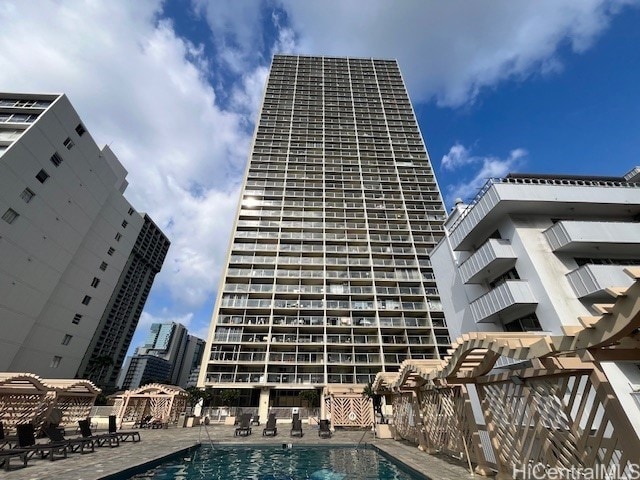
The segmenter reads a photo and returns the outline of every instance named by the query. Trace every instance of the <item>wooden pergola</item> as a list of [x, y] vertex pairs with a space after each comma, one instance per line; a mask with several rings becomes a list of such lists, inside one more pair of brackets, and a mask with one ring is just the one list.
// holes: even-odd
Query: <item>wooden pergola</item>
[[[412, 442], [429, 453], [439, 452], [466, 459], [477, 466], [476, 471], [485, 475], [497, 470], [499, 479], [527, 477], [525, 472], [517, 469], [528, 465], [541, 465], [570, 471], [574, 467], [608, 472], [615, 467], [624, 478], [635, 468], [640, 450], [640, 440], [607, 376], [601, 363], [615, 361], [640, 362], [640, 267], [625, 270], [635, 280], [630, 287], [606, 289], [614, 301], [603, 304], [594, 304], [593, 308], [599, 315], [578, 318], [580, 325], [563, 327], [564, 335], [549, 335], [543, 332], [476, 332], [464, 334], [453, 343], [445, 360], [406, 360], [395, 374], [379, 373], [372, 386], [375, 392], [393, 398], [393, 419], [397, 438]], [[478, 422], [471, 406], [470, 390], [477, 396], [482, 412], [482, 422]], [[513, 364], [509, 369], [494, 369], [501, 358]]]
[[183, 388], [172, 385], [156, 384], [149, 384], [133, 390], [128, 390], [121, 393], [115, 399], [116, 404], [121, 403], [118, 416], [121, 425], [125, 422], [139, 423], [145, 416], [151, 416], [165, 424], [173, 423], [177, 422], [179, 414], [184, 412], [186, 409], [188, 394]]
[[38, 430], [46, 420], [53, 421], [53, 411], [57, 417], [55, 423], [64, 426], [72, 425], [79, 420], [87, 417], [100, 391], [93, 383], [87, 380], [71, 379], [43, 379], [34, 374], [24, 373], [0, 372], [0, 418], [5, 428], [12, 429], [18, 424], [31, 422]]

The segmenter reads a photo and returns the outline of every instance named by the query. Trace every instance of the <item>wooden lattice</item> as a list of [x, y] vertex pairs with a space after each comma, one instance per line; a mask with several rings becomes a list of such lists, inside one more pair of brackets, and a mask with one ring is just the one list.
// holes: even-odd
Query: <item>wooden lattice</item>
[[32, 374], [24, 373], [0, 373], [0, 417], [5, 428], [12, 430], [17, 424], [26, 423], [32, 423], [37, 431], [45, 422], [50, 421], [51, 415], [54, 410], [62, 414], [61, 426], [65, 426], [87, 416], [100, 390], [87, 380], [46, 380]]
[[179, 415], [186, 410], [186, 402], [188, 395], [184, 389], [171, 385], [151, 384], [139, 388], [135, 390], [127, 391], [115, 398], [116, 402], [121, 405], [118, 415], [120, 422], [138, 422], [146, 416], [150, 415], [164, 423], [176, 423]]
[[[415, 390], [421, 400], [420, 411], [424, 425], [424, 438], [417, 434], [415, 442], [424, 441], [427, 450], [436, 450], [459, 456], [462, 446], [467, 447], [469, 459], [478, 463], [476, 471], [487, 474], [491, 465], [504, 478], [513, 476], [532, 478], [531, 467], [555, 468], [565, 472], [588, 467], [590, 472], [614, 472], [618, 478], [632, 478], [636, 473], [640, 439], [603, 372], [602, 363], [617, 360], [640, 361], [640, 268], [625, 270], [635, 281], [629, 288], [608, 288], [616, 303], [593, 305], [594, 310], [602, 314], [594, 317], [579, 317], [580, 326], [563, 327], [565, 335], [551, 336], [545, 333], [493, 332], [473, 332], [456, 339], [445, 361], [411, 360], [403, 362], [397, 374], [379, 373], [372, 386], [377, 393], [393, 397], [394, 417], [399, 435], [407, 439], [414, 437], [408, 409], [412, 401], [407, 392]], [[476, 424], [463, 389], [474, 383], [481, 401], [486, 428], [493, 451], [479, 441], [480, 426]], [[491, 373], [501, 357], [529, 368], [507, 370], [499, 374]], [[496, 463], [489, 465], [485, 458], [495, 458]]]
[[411, 392], [405, 392], [395, 396], [392, 403], [393, 409], [393, 422], [396, 428], [397, 435], [401, 438], [414, 443], [419, 443], [420, 423], [420, 406], [415, 395]]
[[[593, 368], [571, 373], [542, 372], [519, 385], [509, 381], [489, 382], [478, 387], [485, 412], [489, 431], [500, 471], [511, 472], [524, 466], [542, 465], [567, 470], [578, 468], [602, 469], [619, 468], [621, 472], [631, 472], [633, 462], [637, 462], [640, 443], [630, 429], [619, 404], [613, 395], [601, 372]], [[517, 477], [524, 477], [527, 473], [523, 472]]]
[[326, 410], [330, 415], [331, 423], [333, 427], [339, 426], [342, 427], [366, 427], [371, 426], [374, 420], [373, 407], [370, 399], [356, 394], [335, 394], [325, 399]]
[[418, 390], [418, 395], [420, 399], [420, 410], [422, 417], [425, 447], [432, 451], [442, 452], [461, 458], [469, 457], [472, 462], [484, 463], [484, 454], [481, 447], [479, 435], [465, 386], [455, 386], [438, 389], [426, 388], [426, 386]]

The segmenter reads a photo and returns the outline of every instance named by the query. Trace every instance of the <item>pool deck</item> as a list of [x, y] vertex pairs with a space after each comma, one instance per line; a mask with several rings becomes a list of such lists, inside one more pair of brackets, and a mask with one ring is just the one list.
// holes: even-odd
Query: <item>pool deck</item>
[[[8, 472], [0, 469], [0, 478], [10, 480], [98, 480], [129, 468], [135, 467], [172, 454], [196, 445], [201, 441], [206, 446], [209, 442], [207, 431], [214, 445], [281, 445], [286, 442], [295, 445], [354, 446], [359, 443], [372, 445], [426, 476], [435, 480], [459, 480], [472, 477], [464, 464], [446, 458], [426, 454], [420, 451], [414, 446], [392, 440], [376, 439], [370, 431], [353, 431], [337, 430], [330, 439], [319, 439], [316, 429], [305, 426], [303, 438], [289, 436], [290, 425], [284, 424], [278, 427], [279, 431], [276, 437], [262, 437], [263, 426], [254, 426], [252, 435], [241, 437], [234, 436], [234, 426], [210, 425], [206, 428], [174, 428], [158, 430], [140, 430], [142, 441], [137, 443], [123, 442], [119, 448], [97, 447], [96, 452], [83, 455], [76, 453], [70, 454], [67, 459], [60, 459], [53, 462], [36, 458], [30, 459], [28, 468], [17, 468]], [[22, 465], [17, 460], [12, 460], [12, 465]]]

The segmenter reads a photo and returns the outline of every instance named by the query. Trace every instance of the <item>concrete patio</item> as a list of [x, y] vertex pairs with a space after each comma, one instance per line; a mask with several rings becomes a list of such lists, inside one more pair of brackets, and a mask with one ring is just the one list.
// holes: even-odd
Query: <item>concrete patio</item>
[[206, 428], [176, 428], [153, 430], [141, 430], [142, 441], [137, 443], [126, 442], [117, 448], [100, 447], [96, 452], [83, 455], [75, 453], [69, 455], [67, 459], [53, 461], [31, 458], [28, 468], [17, 468], [9, 472], [1, 470], [0, 477], [10, 480], [98, 480], [129, 468], [137, 466], [180, 451], [196, 445], [200, 442], [205, 445], [211, 441], [215, 445], [241, 444], [246, 445], [280, 445], [284, 443], [290, 443], [294, 445], [330, 445], [351, 446], [371, 444], [426, 476], [435, 480], [459, 480], [472, 477], [465, 465], [421, 452], [414, 446], [392, 440], [376, 439], [370, 431], [346, 430], [337, 430], [330, 439], [322, 439], [318, 437], [318, 430], [304, 425], [304, 437], [289, 436], [290, 424], [278, 425], [278, 435], [274, 437], [262, 437], [263, 425], [253, 427], [253, 434], [245, 437], [234, 436], [234, 427], [222, 425], [210, 425]]

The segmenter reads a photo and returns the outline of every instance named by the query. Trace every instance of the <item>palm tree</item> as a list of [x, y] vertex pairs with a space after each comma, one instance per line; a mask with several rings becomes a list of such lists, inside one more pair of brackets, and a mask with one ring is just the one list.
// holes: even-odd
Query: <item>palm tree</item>
[[372, 386], [372, 382], [370, 382], [363, 388], [362, 396], [371, 399], [375, 412], [380, 415], [381, 423], [385, 423], [384, 415], [382, 409], [382, 396], [375, 392]]
[[105, 355], [100, 355], [100, 356], [91, 358], [88, 363], [87, 369], [86, 369], [84, 374], [85, 378], [89, 378], [97, 384], [100, 385], [102, 379], [104, 374], [104, 369], [114, 365], [114, 362], [111, 356]]

